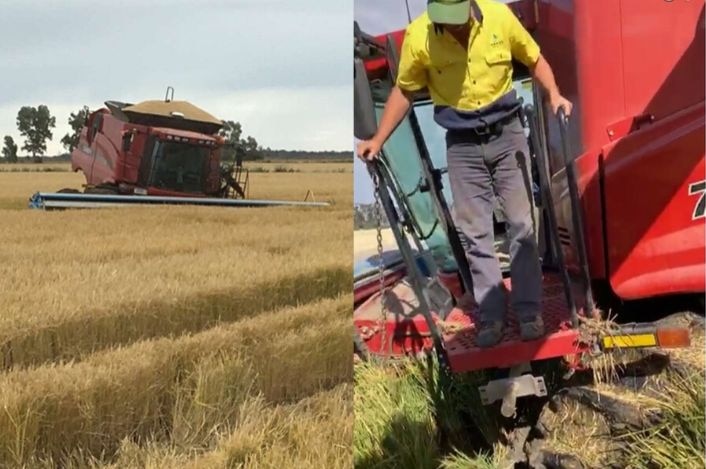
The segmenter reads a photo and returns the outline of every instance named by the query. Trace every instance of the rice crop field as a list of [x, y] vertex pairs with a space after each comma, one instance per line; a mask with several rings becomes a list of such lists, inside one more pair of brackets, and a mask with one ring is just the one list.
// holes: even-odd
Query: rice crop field
[[[338, 191], [343, 197], [348, 197], [352, 205], [352, 196], [348, 195], [352, 188], [352, 164], [339, 162], [247, 162], [244, 166], [250, 170], [248, 197], [254, 199], [262, 198], [269, 199], [304, 200], [310, 190], [309, 200], [326, 201]], [[81, 189], [86, 180], [81, 174], [71, 172], [70, 163], [50, 163], [36, 164], [26, 163], [14, 164], [0, 163], [0, 209], [25, 209], [32, 194], [39, 191], [50, 192], [65, 188]]]
[[19, 162], [17, 163], [0, 163], [0, 172], [70, 172], [71, 168], [70, 163], [64, 162], [47, 162], [39, 163]]
[[348, 173], [352, 174], [353, 168], [351, 164], [334, 160], [322, 162], [314, 161], [293, 161], [271, 160], [265, 161], [250, 161], [244, 162], [244, 167], [253, 172], [291, 172], [314, 173]]
[[324, 208], [288, 208], [144, 207], [46, 212], [27, 210], [26, 201], [33, 192], [80, 186], [84, 179], [70, 172], [0, 172], [0, 274], [3, 286], [0, 296], [0, 468], [126, 468], [351, 467], [352, 424], [351, 296], [352, 272], [352, 177], [345, 164], [337, 164], [344, 171], [318, 172], [299, 162], [300, 172], [252, 173], [250, 198], [303, 200], [308, 190], [332, 206]]

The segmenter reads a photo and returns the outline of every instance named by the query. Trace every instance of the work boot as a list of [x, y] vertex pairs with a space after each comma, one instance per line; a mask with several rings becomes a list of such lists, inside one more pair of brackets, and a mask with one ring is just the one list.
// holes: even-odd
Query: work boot
[[500, 320], [481, 320], [476, 338], [476, 344], [482, 348], [487, 348], [495, 345], [502, 339], [504, 322]]
[[522, 341], [528, 341], [537, 339], [545, 335], [545, 333], [543, 320], [540, 314], [529, 316], [520, 320], [520, 333]]

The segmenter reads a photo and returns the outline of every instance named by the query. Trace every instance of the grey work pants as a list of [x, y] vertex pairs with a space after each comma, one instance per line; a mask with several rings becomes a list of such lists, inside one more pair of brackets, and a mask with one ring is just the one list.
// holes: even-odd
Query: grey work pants
[[520, 320], [541, 312], [541, 270], [536, 239], [534, 231], [529, 150], [523, 127], [518, 118], [503, 127], [502, 132], [493, 136], [481, 137], [469, 132], [448, 131], [446, 135], [448, 172], [454, 203], [454, 216], [456, 225], [461, 232], [465, 251], [470, 265], [475, 299], [479, 306], [482, 320], [503, 320], [506, 312], [506, 292], [503, 285], [499, 261], [495, 255], [493, 217], [494, 201], [496, 196], [505, 217], [510, 245], [510, 267], [512, 283], [511, 300], [513, 309]]

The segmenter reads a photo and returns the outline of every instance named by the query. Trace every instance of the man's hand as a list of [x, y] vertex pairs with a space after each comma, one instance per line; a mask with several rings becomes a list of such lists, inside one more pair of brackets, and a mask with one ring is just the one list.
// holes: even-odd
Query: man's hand
[[559, 108], [563, 108], [566, 116], [569, 117], [571, 113], [573, 106], [571, 102], [562, 96], [558, 93], [554, 93], [556, 94], [551, 95], [549, 101], [550, 106], [554, 115], [558, 115]]
[[371, 139], [359, 142], [357, 146], [357, 153], [360, 159], [366, 162], [377, 159], [384, 143], [403, 119], [411, 106], [412, 100], [412, 93], [405, 92], [396, 86], [394, 86], [386, 102], [384, 110], [375, 136]]
[[374, 137], [373, 139], [362, 141], [358, 143], [357, 149], [357, 153], [360, 159], [366, 162], [371, 161], [377, 158], [381, 150], [382, 144], [377, 141]]
[[573, 106], [572, 103], [561, 95], [555, 81], [553, 73], [550, 66], [544, 57], [541, 55], [534, 66], [530, 67], [530, 71], [533, 77], [542, 87], [548, 97], [548, 102], [554, 115], [557, 115], [559, 108], [564, 108], [564, 112], [567, 117], [571, 114]]

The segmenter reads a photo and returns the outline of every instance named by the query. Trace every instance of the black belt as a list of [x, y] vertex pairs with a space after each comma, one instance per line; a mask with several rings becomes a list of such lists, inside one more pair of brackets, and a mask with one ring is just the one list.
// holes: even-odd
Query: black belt
[[496, 121], [491, 124], [483, 123], [484, 125], [478, 127], [466, 129], [454, 129], [447, 131], [454, 136], [462, 136], [485, 137], [501, 134], [502, 128], [511, 123], [517, 118], [519, 118], [519, 112], [513, 112], [507, 116], [500, 119], [501, 120]]

